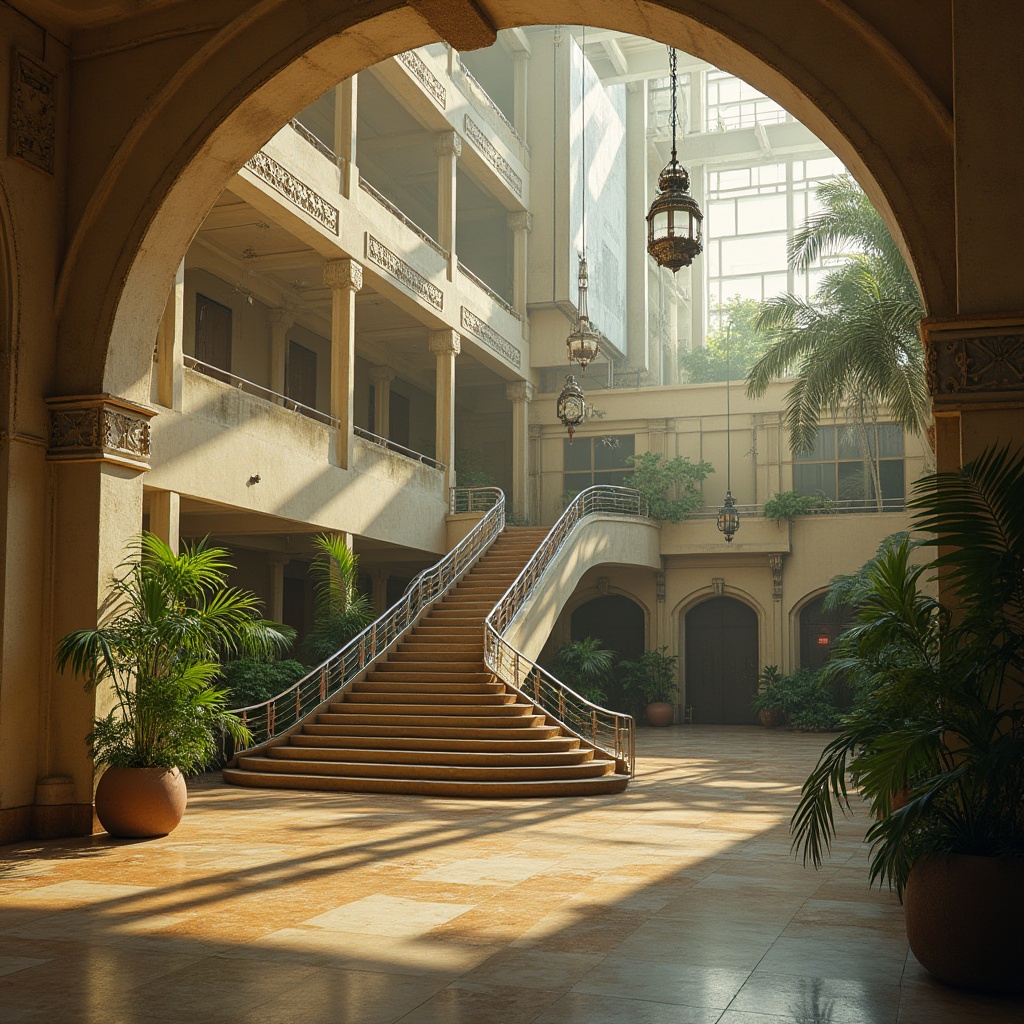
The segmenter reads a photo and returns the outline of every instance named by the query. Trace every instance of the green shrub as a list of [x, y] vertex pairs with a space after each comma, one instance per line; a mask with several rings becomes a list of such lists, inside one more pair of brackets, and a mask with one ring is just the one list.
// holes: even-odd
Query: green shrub
[[628, 457], [627, 461], [633, 466], [633, 472], [624, 482], [639, 491], [647, 500], [651, 518], [674, 523], [678, 523], [703, 504], [702, 483], [714, 470], [710, 463], [703, 461], [693, 463], [687, 458], [677, 456], [667, 462], [660, 453], [647, 452]]
[[784, 520], [791, 520], [796, 516], [815, 514], [832, 511], [835, 503], [830, 499], [820, 495], [799, 495], [796, 491], [778, 492], [763, 504], [763, 515], [779, 524]]
[[637, 661], [622, 660], [619, 667], [622, 671], [623, 690], [633, 706], [641, 710], [649, 704], [657, 702], [671, 702], [678, 692], [678, 685], [676, 675], [678, 656], [667, 654], [668, 646], [663, 646], [657, 649], [645, 651]]
[[586, 638], [562, 644], [555, 653], [551, 668], [553, 675], [591, 703], [601, 705], [606, 698], [606, 686], [611, 681], [614, 652], [603, 648], [601, 639], [593, 637]]
[[838, 728], [840, 717], [830, 686], [823, 683], [821, 673], [807, 669], [801, 669], [787, 676], [779, 675], [777, 666], [767, 666], [759, 678], [761, 690], [752, 703], [752, 709], [756, 714], [765, 711], [782, 713], [790, 727], [804, 731], [831, 731]]
[[298, 660], [286, 660], [270, 662], [247, 658], [224, 663], [220, 668], [223, 687], [228, 691], [228, 703], [233, 708], [244, 708], [266, 701], [287, 689], [305, 675], [308, 669]]

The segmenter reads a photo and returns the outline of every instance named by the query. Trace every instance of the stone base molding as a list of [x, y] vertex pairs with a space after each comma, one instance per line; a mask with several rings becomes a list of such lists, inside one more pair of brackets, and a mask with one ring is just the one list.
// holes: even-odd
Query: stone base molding
[[143, 471], [150, 469], [150, 421], [156, 410], [105, 394], [89, 396], [63, 396], [45, 399], [48, 409], [48, 445], [46, 458], [50, 461], [96, 462], [104, 461]]
[[1024, 313], [928, 317], [920, 324], [925, 353], [925, 363], [928, 386], [936, 411], [985, 406], [1016, 406], [1024, 404]]

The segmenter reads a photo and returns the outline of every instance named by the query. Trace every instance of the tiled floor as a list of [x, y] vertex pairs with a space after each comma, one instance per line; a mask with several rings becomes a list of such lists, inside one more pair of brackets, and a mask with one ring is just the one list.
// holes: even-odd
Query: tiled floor
[[861, 820], [844, 826], [833, 857], [822, 872], [807, 871], [790, 857], [787, 824], [800, 783], [824, 738], [764, 730], [703, 727], [641, 732], [638, 779], [620, 796], [540, 801], [489, 802], [232, 789], [212, 777], [192, 786], [186, 819], [169, 838], [140, 842], [85, 839], [0, 848], [0, 1022], [217, 1022], [221, 1024], [528, 1024], [775, 1024], [828, 1021], [837, 1024], [1007, 1024], [1024, 1020], [1024, 1000], [986, 999], [949, 990], [931, 981], [908, 952], [896, 898], [867, 888]]

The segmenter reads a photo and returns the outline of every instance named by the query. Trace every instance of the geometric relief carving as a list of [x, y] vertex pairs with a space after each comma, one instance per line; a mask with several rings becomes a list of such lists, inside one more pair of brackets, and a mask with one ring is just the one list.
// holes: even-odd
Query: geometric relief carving
[[375, 264], [437, 309], [443, 309], [443, 294], [440, 288], [436, 286], [390, 250], [376, 238], [366, 232], [365, 243], [367, 260]]
[[281, 194], [309, 216], [336, 235], [339, 233], [339, 211], [305, 183], [296, 177], [282, 165], [260, 150], [246, 161], [245, 167]]
[[501, 335], [475, 314], [463, 305], [461, 311], [461, 326], [516, 368], [520, 368], [522, 357], [520, 350], [513, 344]]
[[56, 102], [56, 76], [26, 54], [14, 50], [12, 54], [12, 75], [9, 108], [9, 153], [51, 174], [54, 170]]
[[994, 331], [959, 337], [931, 337], [925, 351], [926, 376], [930, 393], [934, 398], [1024, 390], [1024, 333], [1001, 333]]
[[783, 576], [782, 572], [783, 558], [782, 554], [770, 554], [768, 555], [772, 578], [772, 584], [773, 598], [776, 600], [781, 600], [783, 593]]
[[410, 50], [398, 54], [397, 58], [421, 84], [425, 90], [438, 104], [443, 110], [446, 106], [446, 91], [444, 86], [432, 73], [415, 51]]
[[500, 154], [480, 127], [466, 114], [464, 118], [465, 136], [471, 140], [484, 157], [517, 195], [522, 197], [523, 191], [523, 182], [507, 159]]
[[141, 470], [149, 469], [150, 455], [150, 421], [153, 411], [110, 396], [102, 395], [52, 398], [47, 400], [49, 421], [47, 459], [51, 461], [79, 461], [84, 462], [107, 461]]

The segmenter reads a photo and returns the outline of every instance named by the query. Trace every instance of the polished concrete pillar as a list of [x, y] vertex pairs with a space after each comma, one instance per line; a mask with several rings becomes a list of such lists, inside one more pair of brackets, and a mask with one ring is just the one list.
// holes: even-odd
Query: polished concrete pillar
[[445, 466], [445, 483], [446, 489], [456, 486], [455, 461], [455, 360], [461, 349], [461, 339], [458, 332], [450, 330], [432, 331], [429, 340], [430, 351], [436, 356], [436, 382], [435, 401], [436, 405], [435, 432], [436, 459]]
[[435, 152], [438, 162], [438, 241], [449, 254], [448, 271], [448, 280], [453, 280], [457, 265], [456, 246], [457, 162], [462, 150], [461, 137], [454, 131], [438, 133], [435, 137]]
[[180, 411], [182, 406], [183, 368], [184, 271], [184, 261], [179, 265], [158, 332], [157, 339], [156, 374], [157, 386], [156, 401], [164, 407]]
[[520, 316], [525, 318], [526, 314], [528, 274], [528, 250], [529, 234], [532, 229], [532, 215], [527, 211], [518, 211], [507, 214], [507, 225], [513, 233], [513, 307]]
[[647, 191], [647, 92], [645, 81], [634, 88], [630, 86], [626, 96], [626, 173], [627, 177], [626, 262], [626, 345], [628, 367], [634, 370], [645, 370], [649, 367], [647, 346], [648, 324], [648, 266], [646, 217], [649, 205]]
[[332, 289], [332, 336], [331, 361], [330, 415], [338, 421], [335, 451], [335, 463], [342, 468], [349, 468], [352, 447], [355, 346], [355, 294], [362, 286], [362, 266], [352, 259], [328, 261], [324, 266], [324, 283]]
[[526, 381], [516, 381], [507, 384], [505, 389], [506, 397], [512, 404], [512, 509], [517, 518], [526, 519], [530, 512], [529, 489], [529, 407], [534, 391], [533, 385]]
[[149, 530], [168, 545], [177, 555], [180, 551], [180, 495], [173, 491], [152, 491], [149, 497]]
[[335, 111], [334, 150], [341, 173], [342, 194], [350, 200], [355, 194], [359, 179], [357, 160], [358, 79], [356, 75], [338, 84], [335, 88]]
[[390, 436], [390, 386], [396, 375], [395, 371], [389, 366], [384, 365], [371, 367], [369, 375], [374, 387], [374, 422], [372, 428], [373, 432], [379, 436], [386, 438]]
[[280, 308], [270, 310], [269, 317], [271, 330], [270, 349], [270, 390], [283, 397], [286, 392], [286, 371], [288, 339], [286, 335], [294, 324], [294, 317], [288, 310]]

